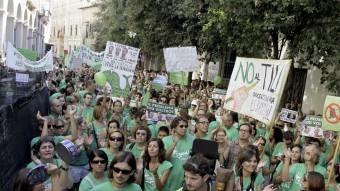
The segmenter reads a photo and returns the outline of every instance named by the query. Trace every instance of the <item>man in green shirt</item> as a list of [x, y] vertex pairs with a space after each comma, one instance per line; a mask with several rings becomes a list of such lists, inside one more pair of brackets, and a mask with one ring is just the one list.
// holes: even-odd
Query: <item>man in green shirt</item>
[[202, 139], [209, 140], [210, 136], [209, 138], [208, 129], [209, 121], [207, 116], [205, 115], [199, 115], [195, 126], [196, 126], [196, 130], [195, 137], [198, 139]]
[[316, 171], [323, 175], [325, 178], [326, 176], [326, 169], [323, 167], [317, 164], [320, 153], [319, 148], [315, 145], [311, 144], [307, 146], [306, 145], [304, 152], [304, 163], [296, 163], [292, 165], [290, 165], [291, 155], [292, 157], [292, 153], [289, 148], [285, 153], [284, 166], [282, 172], [282, 181], [285, 182], [291, 181], [289, 190], [292, 191], [299, 191], [303, 188], [302, 185], [303, 178], [307, 175], [308, 172]]
[[84, 94], [84, 105], [79, 107], [78, 110], [80, 113], [83, 119], [86, 123], [88, 126], [93, 120], [93, 110], [94, 110], [92, 106], [91, 107], [91, 103], [92, 97], [93, 97], [91, 93], [88, 92]]

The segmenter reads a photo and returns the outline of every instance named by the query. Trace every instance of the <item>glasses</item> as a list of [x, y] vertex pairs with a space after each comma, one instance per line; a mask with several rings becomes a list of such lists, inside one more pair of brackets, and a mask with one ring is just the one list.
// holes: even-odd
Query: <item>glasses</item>
[[198, 123], [205, 124], [209, 124], [209, 122], [203, 121]]
[[48, 128], [51, 129], [60, 129], [64, 127], [64, 125], [58, 125], [60, 126], [56, 125], [48, 125]]
[[123, 141], [123, 138], [121, 137], [109, 137], [110, 140], [115, 142], [119, 142]]
[[105, 164], [108, 162], [106, 160], [94, 160], [90, 162], [94, 164], [100, 164], [98, 163]]
[[145, 136], [147, 134], [145, 133], [137, 132], [136, 135], [140, 135]]
[[133, 171], [131, 170], [126, 170], [114, 167], [112, 169], [115, 173], [119, 174], [120, 173], [124, 175], [127, 175], [131, 173]]
[[180, 128], [187, 128], [189, 126], [185, 125], [179, 125]]

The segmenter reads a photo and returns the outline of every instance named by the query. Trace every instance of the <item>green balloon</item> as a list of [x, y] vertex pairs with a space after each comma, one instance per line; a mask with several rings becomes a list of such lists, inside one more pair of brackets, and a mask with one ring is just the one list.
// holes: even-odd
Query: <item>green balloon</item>
[[222, 81], [222, 78], [219, 76], [215, 76], [213, 80], [213, 82], [215, 86], [219, 85]]
[[96, 84], [100, 86], [104, 86], [106, 84], [107, 80], [105, 74], [102, 72], [97, 72], [94, 77]]

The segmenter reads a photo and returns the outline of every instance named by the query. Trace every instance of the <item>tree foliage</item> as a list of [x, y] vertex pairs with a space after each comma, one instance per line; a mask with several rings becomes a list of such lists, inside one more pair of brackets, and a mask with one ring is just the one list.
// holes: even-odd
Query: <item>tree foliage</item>
[[[197, 46], [199, 53], [205, 53], [207, 61], [223, 59], [227, 50], [236, 50], [238, 56], [273, 58], [279, 59], [287, 46], [287, 53], [285, 57], [291, 59], [303, 66], [310, 66], [314, 65], [320, 68], [323, 74], [321, 81], [326, 83], [329, 90], [340, 90], [340, 60], [339, 56], [340, 44], [340, 2], [335, 0], [251, 0], [129, 0], [103, 0], [98, 15], [98, 42], [100, 47], [104, 47], [106, 41], [110, 40], [140, 47], [144, 53], [150, 56], [161, 55], [163, 47], [184, 46]], [[128, 35], [129, 31], [135, 33], [134, 39]]]

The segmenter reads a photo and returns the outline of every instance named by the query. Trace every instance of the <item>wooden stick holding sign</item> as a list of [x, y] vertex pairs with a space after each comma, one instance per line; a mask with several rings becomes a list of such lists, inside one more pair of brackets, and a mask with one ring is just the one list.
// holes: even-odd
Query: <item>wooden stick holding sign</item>
[[338, 133], [337, 137], [337, 141], [335, 142], [337, 142], [335, 151], [333, 157], [332, 162], [333, 160], [332, 166], [331, 164], [331, 169], [327, 183], [328, 186], [330, 183], [331, 177], [335, 175], [333, 175], [334, 173], [334, 166], [336, 162], [336, 158], [338, 153], [340, 142], [340, 133]]

